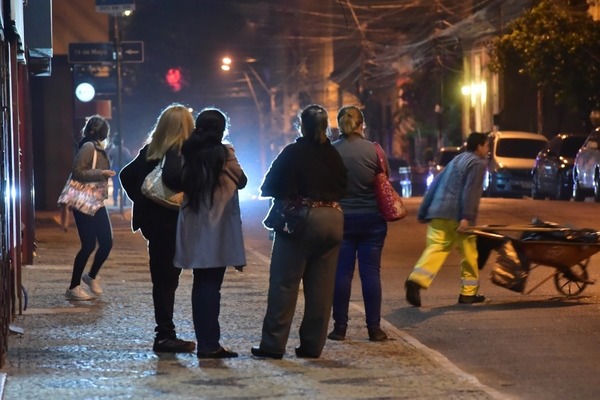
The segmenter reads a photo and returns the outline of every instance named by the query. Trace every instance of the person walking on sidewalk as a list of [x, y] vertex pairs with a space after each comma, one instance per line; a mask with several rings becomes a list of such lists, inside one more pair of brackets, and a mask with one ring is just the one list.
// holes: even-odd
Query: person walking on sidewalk
[[482, 187], [486, 166], [484, 161], [490, 149], [486, 134], [474, 132], [469, 135], [465, 152], [455, 157], [434, 180], [423, 200], [418, 212], [418, 221], [428, 222], [427, 235], [427, 246], [405, 283], [406, 299], [410, 304], [417, 307], [421, 306], [420, 290], [428, 288], [439, 271], [452, 248], [456, 246], [462, 257], [461, 266], [461, 287], [458, 303], [464, 304], [481, 303], [486, 298], [478, 293], [479, 285], [479, 275], [477, 259], [476, 235], [466, 232], [469, 226], [475, 225], [482, 193]]
[[132, 231], [140, 230], [148, 244], [149, 266], [152, 285], [152, 296], [156, 326], [153, 348], [155, 352], [185, 353], [195, 351], [195, 342], [178, 339], [173, 320], [175, 297], [181, 271], [172, 264], [175, 253], [175, 245], [178, 210], [170, 209], [154, 202], [142, 194], [141, 189], [144, 179], [164, 158], [163, 175], [171, 171], [178, 176], [181, 172], [182, 158], [180, 152], [183, 143], [194, 129], [194, 119], [187, 107], [173, 103], [162, 111], [149, 135], [148, 141], [134, 160], [123, 168], [120, 173], [120, 180], [125, 192], [133, 204], [132, 215]]
[[241, 267], [246, 264], [238, 191], [246, 186], [247, 178], [236, 157], [233, 146], [222, 143], [228, 127], [227, 117], [219, 109], [209, 108], [201, 111], [196, 120], [195, 130], [182, 147], [184, 162], [181, 175], [164, 174], [164, 180], [166, 184], [175, 188], [181, 187], [184, 193], [184, 198], [178, 218], [174, 264], [177, 268], [193, 269], [192, 306], [193, 321], [198, 346], [197, 357], [202, 359], [207, 358], [235, 358], [239, 354], [220, 345], [220, 326], [219, 322], [221, 289], [227, 266]]
[[[112, 227], [106, 207], [101, 207], [93, 216], [81, 212], [73, 208], [73, 214], [81, 243], [81, 247], [75, 258], [70, 285], [65, 294], [66, 298], [70, 300], [91, 300], [93, 296], [80, 286], [81, 279], [88, 286], [94, 295], [100, 295], [103, 291], [100, 285], [98, 273], [109, 255], [112, 248]], [[107, 139], [110, 127], [107, 121], [100, 114], [89, 117], [82, 131], [83, 137], [80, 142], [78, 151], [72, 169], [72, 179], [82, 182], [105, 182], [116, 173], [110, 169], [110, 163], [102, 143]], [[85, 267], [96, 246], [96, 241], [98, 245], [89, 273], [84, 273]], [[96, 161], [96, 167], [92, 169], [94, 157]]]
[[341, 137], [332, 144], [340, 154], [347, 170], [348, 187], [346, 195], [340, 201], [344, 214], [344, 236], [341, 246], [337, 266], [333, 306], [334, 329], [327, 337], [333, 340], [344, 340], [346, 336], [350, 298], [355, 266], [357, 260], [362, 289], [368, 335], [371, 341], [385, 341], [389, 336], [380, 328], [382, 295], [381, 278], [381, 256], [387, 232], [387, 223], [379, 211], [373, 185], [374, 177], [379, 171], [378, 155], [374, 144], [364, 138], [364, 115], [356, 106], [346, 106], [339, 110], [337, 117]]
[[336, 264], [343, 233], [343, 216], [339, 202], [346, 190], [346, 170], [339, 154], [331, 144], [326, 134], [328, 129], [328, 116], [326, 110], [318, 105], [310, 105], [301, 112], [301, 137], [284, 148], [271, 165], [265, 177], [261, 188], [262, 196], [268, 196], [280, 201], [288, 201], [310, 207], [304, 230], [295, 238], [276, 232], [272, 248], [267, 308], [262, 327], [262, 338], [259, 346], [252, 347], [251, 351], [254, 356], [281, 359], [284, 355], [296, 306], [300, 283], [303, 283], [305, 304], [304, 313], [299, 332], [300, 344], [295, 350], [297, 357], [319, 358], [325, 343], [333, 299]]
[[[113, 201], [113, 205], [115, 206], [119, 205], [119, 196], [122, 190], [122, 188], [119, 177], [121, 167], [128, 164], [133, 158], [129, 149], [125, 146], [120, 134], [118, 132], [112, 139], [110, 144], [107, 148], [107, 154], [116, 173], [113, 177], [113, 189], [112, 193]], [[121, 148], [121, 154], [119, 157], [119, 145]]]

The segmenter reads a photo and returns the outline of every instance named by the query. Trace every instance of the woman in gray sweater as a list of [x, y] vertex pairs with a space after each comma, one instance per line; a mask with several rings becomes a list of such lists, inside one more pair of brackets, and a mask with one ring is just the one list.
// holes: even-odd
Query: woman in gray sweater
[[340, 200], [344, 215], [344, 236], [337, 265], [337, 269], [333, 308], [334, 329], [327, 337], [333, 340], [345, 340], [348, 321], [348, 311], [354, 272], [357, 262], [361, 282], [368, 334], [370, 341], [382, 341], [387, 339], [387, 334], [380, 328], [382, 295], [380, 271], [382, 250], [387, 233], [387, 224], [379, 210], [373, 186], [374, 179], [380, 168], [375, 145], [364, 138], [364, 116], [356, 106], [347, 106], [340, 109], [337, 118], [341, 136], [333, 145], [339, 153], [347, 170], [348, 187], [346, 196]]

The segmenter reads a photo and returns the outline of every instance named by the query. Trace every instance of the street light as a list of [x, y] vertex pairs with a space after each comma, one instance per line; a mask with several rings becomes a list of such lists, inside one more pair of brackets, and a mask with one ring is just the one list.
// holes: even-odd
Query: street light
[[[260, 158], [261, 171], [264, 175], [266, 171], [266, 159], [264, 137], [266, 126], [264, 111], [256, 93], [255, 87], [249, 75], [243, 68], [240, 72], [241, 72], [247, 85], [257, 110], [259, 118], [259, 126], [260, 130], [259, 134]], [[259, 84], [268, 94], [270, 98], [271, 119], [270, 124], [270, 129], [274, 129], [274, 117], [273, 112], [275, 108], [275, 90], [268, 87], [257, 71], [249, 64], [256, 61], [256, 59], [250, 58], [245, 60], [244, 67], [248, 69]], [[233, 59], [230, 57], [223, 57], [222, 60], [221, 69], [226, 72], [231, 71], [233, 66]]]

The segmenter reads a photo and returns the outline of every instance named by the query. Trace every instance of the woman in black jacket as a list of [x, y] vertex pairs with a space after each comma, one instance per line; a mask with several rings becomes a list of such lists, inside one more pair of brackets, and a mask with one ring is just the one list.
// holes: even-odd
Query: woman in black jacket
[[148, 243], [149, 263], [152, 282], [152, 293], [156, 324], [156, 335], [153, 347], [154, 352], [194, 352], [195, 342], [178, 339], [173, 321], [175, 293], [178, 286], [181, 269], [174, 267], [173, 262], [175, 250], [178, 210], [165, 207], [154, 202], [142, 194], [141, 187], [145, 178], [164, 158], [163, 175], [174, 173], [180, 174], [182, 165], [181, 146], [194, 129], [194, 118], [186, 106], [174, 104], [163, 110], [150, 134], [148, 144], [140, 150], [138, 156], [121, 171], [119, 175], [124, 190], [133, 203], [132, 220], [132, 229], [135, 233], [139, 228]]
[[273, 162], [265, 177], [261, 188], [262, 196], [272, 197], [276, 200], [310, 208], [304, 230], [297, 236], [292, 237], [276, 232], [271, 255], [270, 276], [267, 310], [264, 319], [260, 345], [251, 349], [254, 356], [280, 359], [284, 355], [294, 313], [301, 280], [304, 288], [305, 309], [299, 332], [301, 345], [295, 349], [298, 357], [319, 358], [324, 347], [332, 305], [337, 258], [343, 234], [343, 215], [338, 201], [346, 192], [346, 170], [339, 154], [327, 139], [328, 117], [326, 110], [319, 105], [310, 105], [301, 112], [301, 136], [296, 142], [286, 146]]

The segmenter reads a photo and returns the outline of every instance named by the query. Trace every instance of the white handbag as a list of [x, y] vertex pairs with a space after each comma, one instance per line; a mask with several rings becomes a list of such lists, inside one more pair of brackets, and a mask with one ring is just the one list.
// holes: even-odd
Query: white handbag
[[141, 191], [145, 196], [158, 204], [171, 209], [178, 210], [183, 200], [183, 192], [176, 192], [170, 189], [163, 183], [162, 176], [162, 171], [165, 161], [165, 157], [163, 157], [160, 163], [147, 175], [142, 184]]

